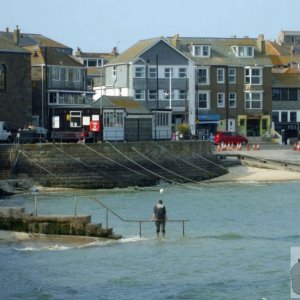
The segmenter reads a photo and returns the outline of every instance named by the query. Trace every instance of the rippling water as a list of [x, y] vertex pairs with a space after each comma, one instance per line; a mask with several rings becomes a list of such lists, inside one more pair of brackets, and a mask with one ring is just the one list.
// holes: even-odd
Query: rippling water
[[[205, 186], [184, 188], [169, 186], [164, 187], [165, 192], [161, 195], [158, 188], [149, 188], [142, 191], [131, 189], [104, 191], [77, 191], [38, 193], [38, 213], [43, 214], [70, 214], [74, 212], [74, 195], [83, 196], [77, 198], [77, 214], [91, 214], [94, 222], [105, 222], [105, 212], [96, 202], [89, 200], [92, 196], [99, 199], [123, 218], [150, 220], [153, 208], [158, 198], [162, 198], [166, 205], [169, 219], [189, 219], [183, 237], [181, 223], [167, 223], [166, 239], [156, 239], [154, 224], [150, 222], [142, 224], [142, 235], [140, 239], [138, 224], [119, 221], [116, 217], [109, 216], [109, 225], [113, 227], [115, 232], [124, 235], [122, 240], [97, 242], [84, 245], [38, 242], [0, 243], [0, 299], [290, 299], [290, 246], [300, 246], [299, 218], [300, 214], [300, 183], [286, 183], [262, 184], [255, 183], [213, 184]], [[0, 206], [23, 206], [28, 211], [34, 211], [34, 195], [29, 194], [0, 200]]]

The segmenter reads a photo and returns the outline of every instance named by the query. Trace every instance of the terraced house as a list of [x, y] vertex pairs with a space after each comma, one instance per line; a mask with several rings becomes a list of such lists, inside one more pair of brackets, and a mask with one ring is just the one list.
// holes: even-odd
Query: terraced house
[[245, 37], [246, 38], [193, 38], [176, 36], [170, 39], [171, 43], [186, 56], [193, 60], [195, 65], [195, 103], [196, 127], [200, 134], [224, 130], [237, 131], [248, 136], [261, 136], [270, 130], [272, 113], [271, 90], [271, 62], [265, 52], [265, 41], [262, 34], [257, 39]]

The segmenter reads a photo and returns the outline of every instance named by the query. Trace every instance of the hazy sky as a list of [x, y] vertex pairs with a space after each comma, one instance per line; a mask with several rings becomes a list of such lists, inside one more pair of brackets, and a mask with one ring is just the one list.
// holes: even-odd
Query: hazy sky
[[139, 40], [163, 36], [172, 36], [177, 33], [181, 36], [192, 37], [229, 37], [235, 35], [239, 37], [257, 37], [260, 33], [264, 34], [266, 39], [275, 40], [281, 30], [300, 30], [299, 14], [300, 10], [300, 0], [287, 0], [283, 1], [267, 0], [85, 0], [2, 0], [0, 5], [1, 11], [0, 30], [4, 31], [8, 27], [11, 31], [18, 25], [22, 32], [29, 33], [40, 33], [75, 49], [79, 46], [84, 52], [110, 52], [115, 45], [121, 53]]

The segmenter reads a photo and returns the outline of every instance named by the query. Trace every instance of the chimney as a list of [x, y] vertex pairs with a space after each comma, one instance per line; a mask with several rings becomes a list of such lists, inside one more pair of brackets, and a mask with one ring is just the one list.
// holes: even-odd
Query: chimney
[[9, 33], [9, 27], [6, 27], [6, 33]]
[[118, 54], [117, 47], [113, 47], [111, 54], [111, 56], [115, 57], [119, 55]]
[[179, 34], [175, 34], [172, 39], [171, 42], [172, 46], [176, 47], [175, 48], [179, 49], [180, 45], [180, 43]]
[[265, 53], [265, 43], [264, 34], [259, 34], [259, 35], [257, 39], [257, 46], [258, 48], [261, 53]]
[[16, 28], [13, 33], [13, 40], [16, 45], [19, 45], [20, 37], [20, 31], [17, 24]]

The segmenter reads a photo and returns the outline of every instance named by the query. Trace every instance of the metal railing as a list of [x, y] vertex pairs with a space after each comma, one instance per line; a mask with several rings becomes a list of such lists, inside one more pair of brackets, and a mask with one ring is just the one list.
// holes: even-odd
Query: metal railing
[[[106, 228], [109, 228], [109, 213], [113, 215], [123, 222], [130, 223], [135, 223], [139, 224], [139, 235], [141, 238], [142, 234], [142, 224], [145, 223], [152, 223], [155, 221], [149, 220], [133, 220], [125, 219], [111, 209], [103, 203], [97, 199], [93, 197], [92, 197], [87, 198], [87, 199], [95, 201], [97, 203], [105, 209], [105, 220]], [[185, 236], [185, 223], [189, 221], [190, 220], [185, 219], [181, 220], [175, 220], [170, 219], [172, 220], [167, 220], [167, 222], [181, 223], [182, 225], [182, 235]], [[82, 196], [74, 196], [74, 216], [77, 216], [77, 206], [78, 198], [85, 198], [86, 200], [86, 197]], [[37, 203], [38, 205], [38, 197], [36, 194], [34, 197], [34, 215], [37, 216], [38, 214]]]

